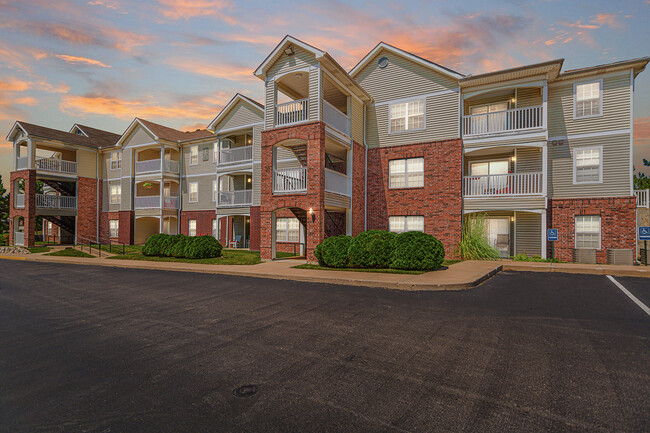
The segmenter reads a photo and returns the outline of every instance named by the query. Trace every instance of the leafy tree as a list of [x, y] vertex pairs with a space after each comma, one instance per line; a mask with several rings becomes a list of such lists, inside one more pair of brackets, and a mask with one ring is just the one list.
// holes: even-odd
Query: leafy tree
[[[634, 189], [650, 189], [650, 177], [645, 174], [646, 173], [641, 172], [637, 172], [633, 177], [634, 181]], [[646, 167], [650, 167], [650, 160], [643, 158], [643, 165]], [[636, 167], [635, 170], [636, 172]]]
[[0, 234], [3, 233], [8, 232], [9, 228], [9, 194], [7, 190], [4, 186], [2, 181], [2, 177], [0, 174]]

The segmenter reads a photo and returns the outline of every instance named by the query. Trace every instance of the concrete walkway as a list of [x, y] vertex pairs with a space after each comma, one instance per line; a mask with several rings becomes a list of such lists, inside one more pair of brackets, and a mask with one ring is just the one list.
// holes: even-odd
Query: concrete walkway
[[35, 254], [22, 256], [0, 256], [0, 259], [8, 259], [73, 264], [97, 265], [114, 267], [144, 269], [153, 269], [243, 276], [345, 285], [365, 286], [401, 290], [456, 290], [472, 288], [499, 272], [502, 266], [500, 263], [483, 261], [471, 262], [461, 262], [450, 266], [446, 269], [417, 275], [409, 274], [395, 274], [387, 273], [296, 269], [292, 267], [306, 262], [294, 260], [281, 260], [252, 265], [213, 265], [172, 262], [162, 262], [97, 258], [62, 257]]
[[493, 263], [499, 263], [504, 271], [522, 271], [545, 272], [553, 272], [600, 275], [608, 275], [626, 277], [641, 277], [650, 278], [650, 266], [634, 266], [612, 265], [590, 264], [566, 263], [528, 262], [517, 262], [509, 260], [494, 261]]

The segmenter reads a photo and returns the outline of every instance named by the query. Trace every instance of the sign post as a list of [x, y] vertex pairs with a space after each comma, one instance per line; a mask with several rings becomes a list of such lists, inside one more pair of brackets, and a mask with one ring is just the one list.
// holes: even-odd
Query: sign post
[[547, 228], [547, 241], [551, 242], [551, 258], [553, 261], [554, 257], [554, 242], [559, 240], [558, 239], [558, 229], [549, 228], [548, 230]]
[[646, 226], [642, 226], [644, 227], [639, 227], [639, 231], [638, 235], [640, 240], [644, 241], [644, 263], [646, 267], [648, 264], [648, 256], [647, 241], [650, 240], [650, 227]]

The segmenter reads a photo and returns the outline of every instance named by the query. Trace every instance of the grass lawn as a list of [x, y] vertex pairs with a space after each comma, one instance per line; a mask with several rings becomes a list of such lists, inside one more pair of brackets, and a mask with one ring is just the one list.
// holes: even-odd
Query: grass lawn
[[51, 248], [46, 246], [35, 246], [37, 247], [27, 248], [30, 252], [31, 253], [42, 253], [50, 251]]
[[[106, 244], [102, 244], [100, 249], [104, 252], [111, 252], [114, 254], [120, 254], [122, 251], [122, 245], [118, 244], [113, 244], [112, 247]], [[143, 245], [124, 245], [124, 253], [125, 255], [137, 253], [141, 253]], [[93, 248], [97, 249], [97, 244], [93, 244]]]
[[[301, 269], [327, 270], [338, 271], [372, 272], [381, 273], [408, 274], [413, 274], [417, 275], [425, 273], [426, 271], [401, 270], [395, 269], [369, 269], [349, 268], [345, 268], [341, 269], [322, 266], [315, 264], [303, 264], [292, 267], [294, 268]], [[447, 266], [456, 263], [460, 262], [460, 260], [443, 260], [443, 266]]]
[[65, 248], [65, 249], [46, 254], [47, 255], [56, 256], [77, 257], [91, 258], [95, 257], [91, 255], [81, 251], [71, 248]]
[[261, 263], [259, 252], [255, 251], [223, 249], [222, 253], [222, 257], [203, 259], [193, 259], [169, 257], [144, 256], [140, 252], [136, 252], [129, 254], [112, 256], [108, 259], [129, 260], [141, 260], [146, 261], [169, 262], [195, 263], [202, 264], [225, 265], [251, 265]]

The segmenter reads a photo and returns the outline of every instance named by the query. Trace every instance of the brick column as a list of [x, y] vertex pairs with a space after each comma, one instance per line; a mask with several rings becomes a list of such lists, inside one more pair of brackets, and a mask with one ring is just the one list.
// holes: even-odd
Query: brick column
[[[9, 244], [14, 245], [14, 230], [15, 232], [14, 221], [14, 217], [24, 217], [24, 226], [25, 240], [24, 245], [27, 247], [33, 247], [35, 243], [36, 216], [35, 212], [36, 180], [36, 170], [22, 170], [10, 173], [10, 225]], [[15, 195], [18, 191], [15, 191], [14, 182], [17, 179], [24, 179], [25, 197], [25, 204], [24, 208], [15, 208]]]

